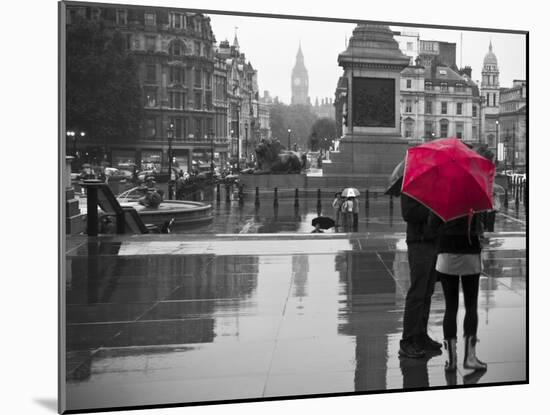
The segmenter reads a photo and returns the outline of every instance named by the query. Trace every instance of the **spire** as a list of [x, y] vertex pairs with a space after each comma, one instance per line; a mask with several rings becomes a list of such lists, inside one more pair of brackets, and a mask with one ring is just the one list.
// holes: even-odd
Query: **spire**
[[238, 27], [236, 25], [235, 28], [235, 33], [234, 37], [233, 46], [236, 50], [239, 50], [239, 44], [237, 36], [237, 31]]
[[489, 51], [492, 52], [492, 40], [490, 40]]

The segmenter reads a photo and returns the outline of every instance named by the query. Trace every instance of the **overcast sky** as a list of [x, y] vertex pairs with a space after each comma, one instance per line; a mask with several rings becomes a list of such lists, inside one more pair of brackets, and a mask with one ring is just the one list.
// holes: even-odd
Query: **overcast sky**
[[[309, 95], [314, 104], [316, 98], [333, 97], [337, 81], [343, 72], [337, 63], [338, 54], [345, 50], [345, 41], [351, 37], [355, 24], [284, 19], [230, 16], [211, 14], [211, 23], [217, 41], [229, 40], [232, 45], [236, 30], [241, 51], [258, 71], [258, 80], [260, 91], [268, 90], [272, 96], [277, 96], [285, 103], [290, 102], [290, 77], [300, 41], [309, 75]], [[461, 67], [461, 58], [460, 35], [463, 34], [462, 57], [462, 66], [469, 65], [473, 70], [472, 76], [474, 80], [480, 80], [482, 63], [491, 41], [498, 60], [500, 71], [500, 87], [510, 87], [513, 79], [526, 79], [526, 55], [524, 35], [468, 31], [411, 28], [392, 26], [393, 31], [418, 31], [422, 40], [437, 40], [457, 43], [457, 65]]]

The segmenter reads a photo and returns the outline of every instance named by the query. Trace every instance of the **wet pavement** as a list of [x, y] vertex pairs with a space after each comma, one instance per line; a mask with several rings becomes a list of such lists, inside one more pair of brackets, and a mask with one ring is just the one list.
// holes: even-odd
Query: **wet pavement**
[[[67, 238], [67, 409], [78, 409], [319, 394], [526, 381], [526, 265], [524, 224], [520, 219], [499, 215], [496, 233], [491, 234], [483, 252], [483, 271], [479, 299], [478, 355], [490, 366], [481, 376], [459, 368], [455, 377], [445, 377], [443, 354], [420, 360], [398, 358], [404, 299], [409, 284], [406, 246], [402, 231], [315, 234], [290, 232], [274, 234], [225, 234], [105, 236], [96, 238], [76, 237]], [[433, 299], [429, 330], [431, 336], [441, 341], [444, 300], [438, 283]], [[459, 363], [462, 359], [463, 345], [459, 341]], [[459, 312], [459, 337], [464, 309]]]
[[[308, 233], [312, 231], [311, 220], [319, 215], [328, 216], [335, 219], [336, 215], [332, 206], [332, 195], [324, 194], [319, 207], [316, 197], [301, 197], [296, 208], [292, 190], [287, 190], [286, 198], [283, 191], [279, 192], [278, 206], [274, 208], [274, 201], [272, 193], [263, 193], [260, 199], [260, 205], [255, 207], [253, 195], [245, 195], [244, 203], [240, 204], [235, 196], [228, 202], [224, 199], [223, 194], [219, 201], [211, 201], [212, 195], [206, 195], [205, 203], [212, 203], [214, 220], [210, 223], [193, 226], [188, 226], [172, 229], [176, 233], [204, 233], [213, 234], [236, 233], [240, 234], [249, 233]], [[359, 198], [360, 208], [357, 232], [404, 232], [406, 226], [401, 216], [400, 199], [395, 197], [391, 202], [389, 196], [373, 193], [366, 202], [365, 195]], [[510, 198], [509, 208], [501, 208], [495, 226], [495, 231], [526, 231], [526, 218], [523, 204], [515, 205]], [[333, 228], [326, 232], [343, 232], [340, 227], [337, 231]]]

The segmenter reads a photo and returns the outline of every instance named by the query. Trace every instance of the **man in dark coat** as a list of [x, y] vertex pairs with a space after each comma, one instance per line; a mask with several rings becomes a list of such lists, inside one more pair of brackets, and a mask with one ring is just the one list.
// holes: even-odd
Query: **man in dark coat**
[[414, 358], [420, 358], [424, 356], [426, 351], [432, 351], [439, 350], [442, 345], [429, 337], [427, 333], [427, 326], [429, 315], [432, 295], [434, 290], [436, 279], [435, 265], [437, 257], [437, 237], [442, 221], [426, 207], [407, 195], [401, 194], [402, 215], [407, 225], [407, 235], [406, 240], [408, 248], [408, 259], [410, 270], [410, 287], [407, 293], [403, 321], [403, 334], [400, 343], [399, 356]]

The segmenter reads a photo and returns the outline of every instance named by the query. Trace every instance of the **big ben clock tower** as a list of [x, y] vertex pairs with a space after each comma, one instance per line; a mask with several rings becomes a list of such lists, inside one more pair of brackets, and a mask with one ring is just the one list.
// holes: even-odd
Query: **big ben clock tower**
[[309, 105], [310, 103], [308, 95], [308, 73], [306, 68], [304, 64], [304, 59], [303, 54], [301, 48], [300, 44], [296, 58], [296, 62], [294, 67], [292, 71], [291, 80], [291, 103], [296, 104]]

